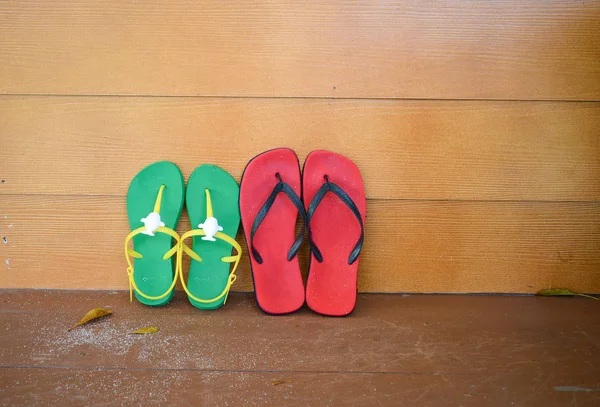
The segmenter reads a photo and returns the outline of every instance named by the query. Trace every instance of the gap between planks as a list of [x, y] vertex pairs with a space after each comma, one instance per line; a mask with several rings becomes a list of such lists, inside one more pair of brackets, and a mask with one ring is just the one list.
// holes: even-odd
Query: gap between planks
[[193, 99], [231, 99], [254, 100], [326, 100], [349, 101], [382, 101], [415, 102], [499, 102], [515, 103], [517, 102], [528, 103], [600, 103], [600, 99], [566, 99], [556, 98], [552, 99], [546, 98], [440, 98], [414, 97], [346, 97], [324, 96], [297, 96], [293, 95], [287, 96], [234, 95], [221, 95], [217, 94], [213, 95], [173, 94], [96, 94], [92, 93], [86, 94], [56, 93], [0, 93], [0, 97], [12, 97], [19, 98], [23, 97], [58, 98], [156, 98]]
[[[467, 203], [471, 202], [480, 203], [551, 203], [563, 204], [565, 203], [580, 204], [600, 204], [600, 200], [588, 200], [584, 199], [580, 200], [564, 199], [495, 199], [482, 198], [480, 199], [466, 198], [396, 198], [392, 197], [382, 198], [371, 198], [367, 197], [367, 202], [416, 202], [414, 203], [423, 202], [427, 203], [430, 202]], [[4, 194], [0, 189], [0, 196], [13, 197], [31, 197], [84, 198], [90, 197], [95, 198], [121, 198], [125, 199], [128, 196], [124, 194], [70, 194], [38, 193], [12, 193]], [[241, 182], [236, 179], [236, 182]]]

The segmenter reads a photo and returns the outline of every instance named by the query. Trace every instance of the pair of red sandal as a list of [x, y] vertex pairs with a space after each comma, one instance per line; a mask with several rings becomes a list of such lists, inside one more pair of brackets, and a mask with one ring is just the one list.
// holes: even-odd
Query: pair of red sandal
[[[282, 148], [262, 153], [251, 160], [245, 168], [240, 187], [240, 211], [251, 263], [257, 304], [267, 314], [284, 314], [293, 312], [302, 307], [305, 301], [312, 310], [323, 315], [336, 316], [348, 315], [353, 311], [356, 301], [359, 255], [363, 245], [366, 201], [362, 179], [357, 166], [349, 159], [341, 155], [326, 151], [314, 151], [308, 155], [301, 175], [298, 157], [292, 149]], [[306, 230], [310, 247], [309, 272], [305, 291], [297, 255]], [[295, 233], [298, 215], [302, 222], [302, 229], [297, 237]]]

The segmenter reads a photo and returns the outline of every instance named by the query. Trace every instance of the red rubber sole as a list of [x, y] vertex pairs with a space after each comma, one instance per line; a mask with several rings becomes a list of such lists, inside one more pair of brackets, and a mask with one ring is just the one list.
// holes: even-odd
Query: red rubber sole
[[247, 242], [253, 277], [256, 299], [259, 307], [265, 312], [271, 314], [284, 314], [296, 311], [305, 303], [304, 287], [297, 256], [290, 261], [286, 260], [289, 251], [294, 242], [296, 221], [298, 210], [285, 194], [280, 193], [256, 233], [254, 239], [254, 245], [264, 261], [261, 265], [256, 261], [250, 249], [250, 233], [256, 216], [278, 182], [276, 175], [278, 172], [282, 179], [301, 197], [300, 169], [297, 156], [293, 150], [282, 148], [265, 152], [252, 159], [248, 164], [243, 174], [240, 186], [240, 208], [242, 224]]
[[[330, 316], [345, 316], [352, 312], [355, 306], [357, 290], [358, 258], [352, 265], [348, 265], [348, 258], [360, 236], [360, 224], [350, 209], [332, 192], [326, 194], [314, 214], [310, 223], [313, 240], [322, 253], [324, 261], [320, 263], [311, 255], [306, 293], [306, 304], [315, 312]], [[339, 154], [321, 150], [310, 153], [305, 162], [303, 173], [303, 201], [307, 210], [314, 196], [325, 181], [323, 176], [327, 175], [330, 181], [342, 188], [352, 199], [361, 213], [363, 224], [365, 223], [366, 201], [363, 182], [358, 168], [351, 160]]]

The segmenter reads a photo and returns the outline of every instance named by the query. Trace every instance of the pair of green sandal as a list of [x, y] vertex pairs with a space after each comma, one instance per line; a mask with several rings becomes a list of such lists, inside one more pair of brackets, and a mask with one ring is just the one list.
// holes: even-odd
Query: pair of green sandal
[[[201, 309], [216, 309], [225, 304], [230, 289], [236, 278], [235, 271], [238, 267], [242, 252], [240, 245], [235, 240], [240, 222], [239, 204], [239, 186], [233, 177], [221, 168], [211, 165], [201, 165], [192, 172], [186, 188], [181, 170], [173, 163], [164, 161], [152, 164], [138, 173], [131, 182], [127, 196], [127, 211], [131, 232], [125, 240], [125, 253], [127, 259], [131, 301], [134, 293], [139, 302], [152, 306], [165, 305], [171, 300], [178, 277], [192, 305]], [[184, 204], [184, 199], [193, 229], [179, 236], [176, 230]], [[187, 284], [183, 275], [183, 252], [191, 258]], [[184, 242], [192, 237], [192, 245], [188, 246]], [[133, 241], [133, 249], [129, 247], [129, 241]], [[232, 247], [238, 252], [232, 256]]]

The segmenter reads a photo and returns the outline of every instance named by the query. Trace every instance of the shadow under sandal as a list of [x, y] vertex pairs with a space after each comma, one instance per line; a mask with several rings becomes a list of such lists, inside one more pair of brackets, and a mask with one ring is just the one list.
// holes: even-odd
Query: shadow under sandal
[[[304, 208], [299, 197], [301, 189], [300, 172], [298, 159], [294, 151], [283, 148], [268, 151], [257, 156], [249, 162], [242, 177], [240, 189], [240, 209], [245, 236], [248, 246], [257, 304], [267, 314], [284, 314], [296, 311], [304, 304], [304, 287], [297, 256], [298, 250], [302, 242], [305, 228]], [[298, 213], [302, 219], [302, 231], [295, 237], [295, 230]]]
[[311, 254], [306, 294], [307, 305], [315, 312], [330, 316], [344, 316], [352, 313], [356, 302], [359, 255], [363, 245], [366, 208], [366, 200], [363, 182], [358, 168], [352, 161], [342, 155], [326, 151], [313, 151], [306, 159], [303, 172], [303, 196], [307, 214], [308, 234]]
[[[125, 253], [128, 265], [128, 272], [131, 301], [133, 291], [138, 301], [146, 305], [157, 306], [164, 305], [171, 300], [177, 279], [177, 267], [174, 267], [174, 255], [178, 255], [180, 238], [175, 231], [184, 204], [184, 180], [179, 168], [171, 162], [157, 162], [145, 168], [132, 179], [127, 196], [127, 211], [131, 232], [125, 240]], [[133, 241], [133, 249], [129, 248], [129, 241]]]
[[[235, 237], [239, 228], [240, 219], [238, 202], [239, 196], [239, 186], [232, 176], [219, 167], [205, 164], [196, 168], [189, 179], [186, 192], [186, 204], [192, 227], [197, 228], [182, 235], [180, 257], [184, 252], [191, 257], [190, 267], [187, 284], [184, 280], [182, 269], [180, 273], [181, 282], [191, 304], [197, 308], [209, 310], [219, 308], [225, 304], [231, 287], [236, 278], [235, 272], [239, 264], [242, 250]], [[192, 248], [188, 247], [185, 242], [188, 238], [192, 238]], [[232, 247], [238, 252], [232, 256]], [[230, 273], [231, 263], [234, 263], [233, 268]], [[181, 264], [181, 256], [178, 263]]]

